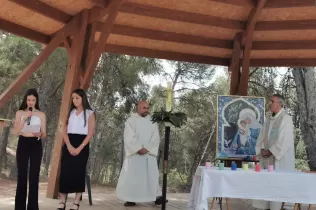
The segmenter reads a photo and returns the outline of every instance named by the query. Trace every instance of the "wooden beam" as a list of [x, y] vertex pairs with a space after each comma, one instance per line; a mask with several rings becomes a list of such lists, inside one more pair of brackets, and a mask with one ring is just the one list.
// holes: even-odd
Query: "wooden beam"
[[67, 23], [71, 20], [72, 16], [61, 11], [57, 9], [38, 0], [9, 0], [19, 5], [35, 12], [51, 19], [58, 21], [62, 23]]
[[63, 43], [65, 48], [66, 48], [66, 49], [68, 53], [69, 54], [70, 54], [71, 46], [71, 42], [69, 41], [71, 41], [69, 37], [66, 37]]
[[300, 7], [314, 7], [315, 5], [315, 0], [268, 0], [265, 7], [268, 8], [283, 8]]
[[107, 7], [108, 3], [108, 0], [90, 0], [88, 1], [92, 2], [97, 6], [103, 8]]
[[97, 23], [91, 23], [93, 24], [89, 24], [87, 30], [85, 39], [85, 43], [83, 53], [83, 58], [81, 64], [81, 65], [84, 71], [88, 66], [88, 63], [91, 57], [92, 52], [96, 51], [95, 50], [95, 45], [96, 47], [95, 40], [95, 35], [97, 27]]
[[[167, 19], [186, 22], [218, 27], [232, 29], [244, 29], [246, 25], [246, 22], [241, 21], [198, 14], [169, 9], [134, 3], [125, 3], [120, 10], [122, 12], [147, 16]], [[17, 4], [56, 21], [63, 23], [68, 23], [72, 16], [38, 0], [9, 0]], [[293, 30], [309, 30], [316, 29], [316, 20], [290, 20], [288, 21], [268, 21], [258, 22], [255, 27], [255, 31]], [[277, 7], [305, 6], [314, 6], [315, 4], [314, 0], [269, 0], [265, 7]], [[89, 24], [107, 15], [109, 11], [107, 7], [109, 3], [105, 0], [90, 0], [95, 2], [98, 6], [92, 8], [89, 15]], [[254, 5], [253, 0], [209, 0], [240, 6], [245, 5], [249, 6]], [[101, 6], [105, 8], [100, 8]]]
[[[89, 15], [88, 24], [89, 24], [98, 20], [104, 17], [110, 13], [111, 12], [112, 12], [110, 8], [112, 7], [111, 4], [113, 3], [112, 0], [107, 0], [106, 3], [107, 3], [105, 8], [101, 8], [98, 6], [96, 6], [91, 9], [90, 8]], [[120, 1], [122, 0], [117, 0]]]
[[[188, 44], [213, 47], [219, 48], [232, 49], [233, 45], [233, 42], [229, 40], [218, 39], [199, 36], [191, 35], [184, 34], [171, 32], [167, 32], [155, 30], [141, 28], [129, 26], [120, 25], [116, 24], [118, 25], [114, 25], [111, 33], [121, 35], [156, 40], [174, 42]], [[98, 23], [97, 30], [100, 31], [100, 23]]]
[[38, 42], [46, 44], [49, 43], [50, 39], [50, 36], [46, 35], [28, 28], [10, 22], [2, 19], [0, 17], [0, 29], [24, 38], [32, 40]]
[[123, 54], [133, 56], [147, 57], [152, 58], [163, 59], [180, 61], [187, 62], [198, 63], [214, 65], [228, 66], [230, 62], [229, 59], [223, 58], [217, 58], [209, 56], [198, 55], [194, 54], [190, 54], [174, 52], [158, 50], [149, 49], [143, 48], [133, 47], [118, 45], [111, 44], [107, 44], [105, 50], [106, 52], [110, 53]]
[[[233, 49], [233, 42], [229, 40], [218, 39], [186, 34], [171, 32], [167, 32], [156, 30], [147, 29], [129, 26], [121, 25], [118, 24], [113, 26], [111, 33], [120, 35], [129, 36], [148, 39], [188, 44], [220, 48], [229, 49]], [[312, 40], [294, 40], [292, 41], [254, 41], [252, 48], [254, 50], [270, 50], [305, 49], [316, 49], [316, 42]], [[100, 31], [101, 23], [97, 23], [97, 30]]]
[[242, 52], [241, 45], [241, 41], [242, 35], [241, 33], [237, 33], [234, 39], [234, 45], [231, 62], [229, 68], [230, 73], [231, 71], [231, 75], [230, 94], [232, 95], [236, 95], [237, 93], [240, 76], [240, 60]]
[[102, 52], [103, 52], [106, 42], [111, 32], [111, 30], [117, 15], [119, 11], [119, 9], [124, 2], [126, 0], [111, 0], [108, 6], [109, 12], [106, 20], [103, 24], [101, 29], [101, 33], [98, 41], [96, 45], [95, 50], [91, 52], [91, 55], [86, 69], [85, 70], [85, 74], [83, 79], [83, 83], [79, 84], [81, 88], [86, 89], [88, 88], [92, 78], [98, 62]]
[[312, 67], [316, 66], [316, 58], [301, 58], [297, 59], [293, 58], [289, 59], [283, 59], [277, 58], [279, 59], [251, 59], [250, 61], [250, 65], [253, 67]]
[[14, 94], [20, 90], [20, 89], [27, 81], [32, 75], [41, 65], [50, 55], [60, 44], [62, 42], [63, 42], [67, 35], [71, 34], [71, 28], [67, 27], [66, 27], [55, 36], [44, 49], [34, 60], [31, 64], [27, 66], [24, 70], [10, 85], [0, 96], [0, 108], [4, 106]]
[[312, 40], [295, 40], [291, 41], [254, 41], [252, 46], [252, 50], [309, 50], [316, 49], [316, 41]]
[[172, 9], [156, 7], [147, 5], [128, 2], [121, 6], [120, 12], [135, 14], [139, 15], [144, 16], [159, 18], [178, 21], [213, 26], [224, 28], [235, 29], [240, 30], [245, 29], [246, 23], [241, 21], [218, 17], [209, 15], [205, 15], [189, 12], [180, 11]]
[[249, 16], [248, 21], [247, 28], [245, 34], [245, 45], [243, 55], [242, 68], [242, 72], [239, 85], [238, 88], [238, 94], [243, 96], [247, 95], [248, 89], [249, 68], [250, 66], [250, 55], [252, 47], [253, 35], [255, 26], [258, 18], [261, 12], [262, 11], [267, 0], [259, 0], [258, 3], [257, 7], [253, 9], [252, 10]]
[[[268, 0], [266, 4], [266, 8], [281, 8], [300, 7], [310, 7], [315, 6], [315, 0]], [[208, 0], [211, 2], [216, 2], [233, 5], [235, 6], [254, 7], [255, 7], [255, 5], [254, 0]]]
[[316, 28], [316, 20], [314, 19], [310, 20], [299, 20], [279, 21], [267, 21], [257, 22], [256, 26], [255, 27], [255, 31], [274, 31], [293, 30], [315, 30]]
[[237, 6], [250, 7], [254, 7], [255, 5], [255, 4], [254, 0], [208, 0], [211, 2], [215, 2], [227, 4]]
[[79, 86], [79, 71], [82, 54], [85, 36], [87, 26], [88, 14], [88, 10], [83, 10], [76, 18], [76, 29], [73, 38], [70, 51], [66, 79], [64, 85], [64, 90], [58, 123], [52, 155], [51, 167], [46, 196], [49, 198], [57, 198], [59, 187], [58, 189], [59, 182], [60, 166], [61, 154], [63, 143], [63, 135], [70, 105], [71, 103], [71, 94], [73, 90]]

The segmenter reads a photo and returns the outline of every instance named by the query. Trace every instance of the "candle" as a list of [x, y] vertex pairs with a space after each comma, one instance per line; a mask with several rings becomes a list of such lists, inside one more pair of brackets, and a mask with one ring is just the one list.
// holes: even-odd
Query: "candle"
[[211, 164], [208, 160], [205, 164], [205, 168], [211, 168]]
[[219, 163], [219, 170], [224, 170], [224, 163]]
[[172, 83], [170, 82], [168, 82], [167, 88], [167, 92], [166, 107], [166, 111], [169, 112], [171, 111], [172, 105]]
[[248, 170], [248, 164], [246, 163], [244, 164], [243, 165], [243, 170]]
[[274, 166], [272, 165], [268, 165], [268, 172], [273, 172], [274, 170]]
[[258, 162], [255, 167], [255, 171], [258, 172], [260, 172], [260, 164]]

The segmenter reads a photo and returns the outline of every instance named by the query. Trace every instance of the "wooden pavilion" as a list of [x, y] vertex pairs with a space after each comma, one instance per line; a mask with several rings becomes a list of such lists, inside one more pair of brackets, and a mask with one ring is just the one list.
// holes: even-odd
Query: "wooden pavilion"
[[316, 11], [315, 0], [0, 0], [0, 29], [44, 44], [45, 48], [38, 56], [16, 79], [0, 96], [0, 109], [11, 98], [57, 47], [65, 47], [69, 54], [69, 61], [52, 159], [52, 167], [50, 173], [47, 197], [56, 199], [60, 157], [62, 145], [62, 133], [67, 113], [71, 100], [71, 92], [75, 87], [88, 88], [102, 52], [106, 52], [173, 60], [228, 66], [232, 76], [231, 85], [231, 94], [247, 95], [249, 66], [316, 66]]

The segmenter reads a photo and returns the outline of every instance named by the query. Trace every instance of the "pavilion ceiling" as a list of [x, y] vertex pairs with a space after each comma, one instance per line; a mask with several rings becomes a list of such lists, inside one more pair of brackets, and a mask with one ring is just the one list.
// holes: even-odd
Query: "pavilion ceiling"
[[[253, 9], [257, 5], [255, 0], [128, 0], [121, 6], [113, 27], [104, 47], [104, 51], [109, 52], [124, 54], [194, 62], [230, 66], [233, 50], [234, 38], [238, 32], [246, 33], [249, 18]], [[316, 11], [315, 0], [267, 0], [254, 23], [250, 51], [250, 66], [316, 66]], [[102, 0], [0, 0], [0, 29], [43, 43], [48, 43], [54, 35], [58, 31], [76, 15], [85, 9], [89, 10], [89, 23], [95, 23], [97, 31], [102, 30], [102, 24], [107, 18], [102, 14], [106, 14], [107, 1]], [[95, 42], [99, 39], [99, 32], [95, 36]]]

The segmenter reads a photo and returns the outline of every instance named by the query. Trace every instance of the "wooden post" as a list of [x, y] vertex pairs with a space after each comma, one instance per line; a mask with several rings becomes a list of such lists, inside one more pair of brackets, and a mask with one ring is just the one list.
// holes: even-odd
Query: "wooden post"
[[258, 18], [267, 0], [259, 0], [256, 7], [252, 9], [250, 14], [248, 18], [247, 28], [244, 36], [243, 39], [245, 47], [244, 46], [242, 65], [242, 72], [238, 89], [238, 94], [244, 96], [246, 96], [248, 92], [248, 80], [249, 76], [250, 58], [251, 48], [252, 50], [253, 35], [254, 29]]
[[[124, 2], [126, 0], [113, 0], [109, 2], [108, 9], [109, 10], [108, 15], [106, 20], [102, 25], [101, 29], [101, 33], [98, 41], [94, 46], [88, 60], [87, 65], [85, 69], [85, 73], [81, 84], [80, 85], [81, 88], [86, 89], [88, 88], [90, 83], [92, 79], [93, 74], [97, 66], [100, 57], [106, 45], [106, 42], [111, 32], [111, 30], [117, 15], [120, 7]], [[96, 29], [95, 27], [93, 32], [95, 33]]]
[[241, 39], [242, 35], [241, 33], [237, 33], [235, 36], [234, 41], [234, 45], [233, 50], [231, 63], [229, 67], [229, 69], [231, 73], [231, 80], [230, 91], [230, 95], [235, 95], [237, 94], [238, 86], [240, 78], [240, 65], [241, 49]]
[[64, 86], [64, 90], [58, 123], [57, 129], [55, 137], [55, 142], [52, 154], [51, 168], [50, 171], [47, 192], [47, 198], [58, 198], [58, 190], [60, 167], [61, 154], [63, 143], [63, 134], [68, 113], [71, 101], [71, 94], [74, 89], [79, 87], [79, 70], [81, 61], [84, 42], [86, 32], [88, 16], [88, 10], [84, 10], [80, 15], [80, 17], [76, 23], [76, 29], [74, 33], [73, 39], [70, 50], [68, 68], [67, 72]]

